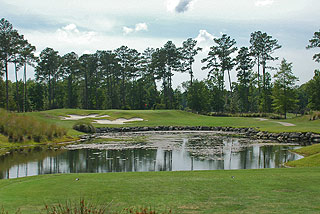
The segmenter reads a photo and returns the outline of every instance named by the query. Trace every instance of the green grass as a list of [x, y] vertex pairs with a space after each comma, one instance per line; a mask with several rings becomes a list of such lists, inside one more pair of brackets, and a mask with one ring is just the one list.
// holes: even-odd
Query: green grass
[[319, 167], [320, 165], [320, 144], [317, 144], [313, 145], [301, 148], [302, 149], [293, 150], [293, 152], [306, 156], [305, 157], [299, 160], [293, 161], [286, 163], [287, 166], [292, 167]]
[[[68, 201], [78, 201], [82, 198], [91, 203], [100, 204], [109, 204], [112, 200], [112, 207], [116, 210], [134, 206], [151, 206], [160, 209], [172, 208], [177, 213], [320, 213], [320, 187], [319, 182], [320, 168], [296, 168], [288, 169], [241, 170], [182, 172], [159, 172], [125, 173], [85, 174], [46, 175], [6, 180], [0, 180], [0, 205], [11, 212], [19, 208], [24, 213], [37, 213], [44, 208], [44, 204], [56, 204]], [[81, 179], [76, 182], [76, 178]]]
[[[173, 110], [94, 110], [64, 109], [59, 109], [55, 110], [52, 110], [40, 112], [27, 113], [41, 120], [45, 120], [46, 121], [68, 129], [68, 134], [76, 136], [80, 134], [80, 133], [72, 129], [73, 124], [77, 121], [69, 121], [61, 120], [59, 116], [66, 116], [69, 114], [77, 114], [82, 115], [95, 114], [103, 115], [107, 114], [111, 117], [107, 119], [128, 118], [139, 117], [144, 119], [146, 121], [140, 122], [134, 122], [130, 124], [120, 125], [103, 125], [95, 124], [96, 127], [101, 127], [140, 126], [212, 126], [235, 127], [252, 127], [257, 128], [262, 131], [277, 132], [311, 132], [320, 133], [320, 120], [310, 121], [310, 116], [295, 117], [285, 120], [274, 120], [260, 121], [255, 118], [235, 117], [216, 117], [193, 114], [189, 112]], [[283, 122], [292, 123], [297, 126], [287, 127], [277, 123], [278, 122]], [[94, 119], [84, 119], [84, 121], [90, 122]]]

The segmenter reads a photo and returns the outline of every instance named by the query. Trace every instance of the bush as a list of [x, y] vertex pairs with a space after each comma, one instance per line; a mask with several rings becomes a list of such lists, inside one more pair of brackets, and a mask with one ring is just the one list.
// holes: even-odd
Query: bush
[[95, 127], [90, 123], [88, 122], [84, 122], [80, 121], [76, 123], [73, 127], [73, 129], [74, 129], [81, 132], [88, 133], [95, 133], [96, 131]]

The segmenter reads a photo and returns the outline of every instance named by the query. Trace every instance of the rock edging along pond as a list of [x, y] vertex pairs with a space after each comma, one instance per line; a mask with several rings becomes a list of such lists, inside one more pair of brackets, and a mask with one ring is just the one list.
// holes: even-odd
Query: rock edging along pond
[[272, 133], [264, 131], [259, 131], [253, 128], [244, 128], [222, 127], [218, 127], [196, 126], [187, 126], [183, 127], [179, 126], [157, 126], [155, 127], [122, 127], [118, 128], [104, 127], [96, 128], [96, 133], [122, 132], [135, 132], [158, 131], [209, 131], [226, 132], [230, 132], [254, 139], [269, 140], [275, 140], [281, 143], [298, 143], [301, 145], [309, 145], [317, 143], [320, 143], [320, 135], [315, 133], [309, 132], [294, 132]]

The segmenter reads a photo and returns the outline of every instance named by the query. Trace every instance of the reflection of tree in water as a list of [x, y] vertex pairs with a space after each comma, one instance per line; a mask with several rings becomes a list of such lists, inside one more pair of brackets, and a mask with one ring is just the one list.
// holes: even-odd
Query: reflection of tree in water
[[94, 149], [64, 150], [66, 151], [36, 151], [25, 154], [18, 153], [5, 157], [0, 157], [0, 178], [11, 178], [41, 174], [66, 173], [77, 173], [90, 172], [94, 173], [117, 172], [144, 171], [161, 171], [184, 170], [227, 169], [238, 169], [271, 168], [278, 167], [283, 163], [289, 160], [293, 160], [297, 158], [295, 155], [287, 151], [288, 147], [282, 146], [272, 146], [250, 145], [242, 143], [241, 140], [223, 137], [209, 136], [203, 136], [199, 135], [181, 139], [178, 143], [179, 147], [172, 150], [160, 148], [155, 149], [147, 148], [102, 150]]

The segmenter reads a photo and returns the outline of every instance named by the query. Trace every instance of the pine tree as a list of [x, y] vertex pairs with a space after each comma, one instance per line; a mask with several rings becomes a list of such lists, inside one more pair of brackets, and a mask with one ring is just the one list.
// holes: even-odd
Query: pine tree
[[273, 107], [276, 112], [284, 115], [285, 119], [288, 111], [296, 109], [298, 100], [297, 99], [294, 89], [295, 84], [298, 79], [297, 77], [293, 75], [292, 70], [292, 63], [288, 63], [285, 59], [283, 59], [280, 66], [278, 71], [274, 76], [275, 80], [274, 85], [272, 96], [273, 100]]

